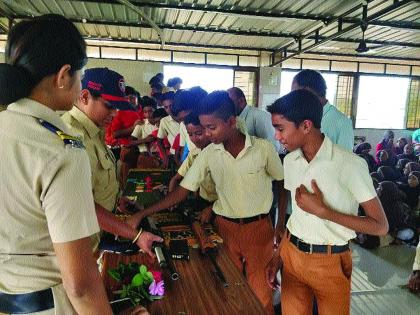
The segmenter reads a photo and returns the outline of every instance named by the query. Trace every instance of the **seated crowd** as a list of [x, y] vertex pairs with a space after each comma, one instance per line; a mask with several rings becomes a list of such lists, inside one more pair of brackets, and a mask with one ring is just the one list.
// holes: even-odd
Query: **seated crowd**
[[420, 209], [420, 143], [413, 142], [411, 139], [399, 138], [394, 145], [394, 134], [391, 130], [387, 130], [381, 142], [376, 145], [376, 149], [375, 156], [370, 154], [372, 147], [368, 142], [363, 142], [354, 146], [353, 152], [361, 157], [367, 162], [372, 179], [385, 211], [390, 227], [387, 237], [383, 238], [376, 237], [360, 234], [358, 238], [359, 242], [364, 246], [370, 248], [386, 245], [392, 242], [407, 242], [414, 245], [417, 244], [418, 239], [415, 232], [420, 226], [420, 222], [416, 218], [417, 213]]

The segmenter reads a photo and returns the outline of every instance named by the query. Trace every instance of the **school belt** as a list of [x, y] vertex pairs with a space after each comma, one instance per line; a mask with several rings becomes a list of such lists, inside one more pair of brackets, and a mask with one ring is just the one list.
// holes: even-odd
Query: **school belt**
[[44, 311], [54, 308], [54, 300], [52, 291], [51, 287], [47, 289], [23, 294], [14, 294], [0, 293], [0, 313], [13, 314], [25, 314]]
[[307, 253], [311, 254], [314, 253], [327, 253], [336, 254], [344, 252], [349, 250], [349, 244], [341, 245], [318, 245], [310, 244], [306, 243], [300, 239], [296, 236], [292, 234], [287, 230], [288, 237], [291, 243], [297, 248], [301, 251]]
[[239, 224], [247, 224], [256, 221], [260, 220], [268, 216], [268, 212], [267, 214], [262, 214], [251, 217], [245, 218], [231, 218], [219, 215], [222, 218], [229, 221]]

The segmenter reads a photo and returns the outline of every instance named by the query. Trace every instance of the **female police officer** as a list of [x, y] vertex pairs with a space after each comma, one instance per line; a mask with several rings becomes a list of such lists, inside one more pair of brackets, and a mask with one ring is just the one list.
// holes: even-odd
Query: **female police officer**
[[0, 313], [73, 314], [112, 314], [93, 256], [89, 237], [99, 231], [93, 201], [88, 157], [81, 142], [70, 135], [69, 131], [55, 111], [69, 110], [80, 92], [80, 71], [87, 61], [85, 44], [80, 34], [72, 23], [60, 16], [48, 15], [17, 23], [10, 31], [6, 48], [6, 64], [0, 64], [0, 105], [11, 104], [0, 114], [0, 141], [2, 145], [2, 156], [0, 164]]

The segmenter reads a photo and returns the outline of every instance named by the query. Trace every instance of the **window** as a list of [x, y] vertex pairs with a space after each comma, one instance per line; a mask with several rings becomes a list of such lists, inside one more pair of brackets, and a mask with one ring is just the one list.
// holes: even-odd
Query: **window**
[[354, 77], [346, 75], [339, 75], [338, 77], [336, 97], [334, 103], [338, 110], [345, 114], [347, 117], [351, 117], [352, 111], [353, 94], [354, 82]]
[[180, 77], [183, 81], [181, 88], [186, 89], [195, 86], [200, 86], [204, 89], [209, 93], [216, 90], [226, 90], [233, 86], [233, 81], [234, 71], [231, 69], [213, 68], [200, 66], [200, 67], [189, 66], [169, 65], [164, 65], [164, 70], [165, 84], [167, 80], [173, 77]]
[[[337, 88], [337, 79], [338, 75], [337, 74], [329, 73], [321, 73], [326, 82], [327, 88], [327, 98], [330, 102], [334, 102], [336, 94]], [[291, 91], [291, 87], [294, 76], [300, 71], [289, 71], [285, 70], [281, 72], [280, 92], [280, 96], [283, 96]]]
[[409, 129], [415, 129], [420, 128], [420, 79], [412, 79], [410, 83], [410, 88], [408, 100], [407, 105], [407, 123], [406, 128]]
[[244, 92], [246, 100], [248, 105], [252, 105], [253, 106], [257, 105], [256, 77], [256, 73], [252, 71], [235, 71], [234, 74], [234, 86], [239, 88]]
[[405, 121], [405, 114], [406, 104], [409, 86], [409, 78], [402, 78], [386, 76], [374, 76], [364, 75], [360, 77], [358, 101], [356, 121], [356, 128], [398, 129], [404, 129]]

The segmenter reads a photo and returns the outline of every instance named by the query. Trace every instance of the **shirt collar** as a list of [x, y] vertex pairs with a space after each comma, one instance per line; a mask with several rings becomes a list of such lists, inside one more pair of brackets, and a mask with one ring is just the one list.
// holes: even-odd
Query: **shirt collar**
[[[239, 132], [245, 135], [245, 143], [244, 147], [238, 155], [237, 158], [241, 157], [248, 149], [249, 148], [253, 146], [255, 140], [244, 130], [242, 128], [238, 128]], [[213, 144], [214, 148], [218, 150], [226, 151], [226, 149], [224, 147], [223, 143], [219, 143], [221, 144]]]
[[[328, 136], [324, 135], [324, 139], [320, 147], [313, 160], [312, 161], [317, 159], [326, 160], [331, 160], [332, 158], [333, 145], [331, 141], [328, 137]], [[306, 160], [301, 149], [300, 148], [290, 153], [292, 159], [295, 160], [301, 158]]]
[[30, 116], [44, 120], [48, 122], [64, 132], [69, 134], [69, 129], [66, 125], [61, 119], [57, 112], [46, 106], [34, 100], [27, 98], [23, 98], [7, 106], [7, 110]]
[[88, 116], [78, 108], [75, 105], [72, 110], [69, 111], [69, 114], [81, 124], [87, 132], [90, 138], [92, 138], [99, 134], [101, 130], [100, 128], [96, 126]]

